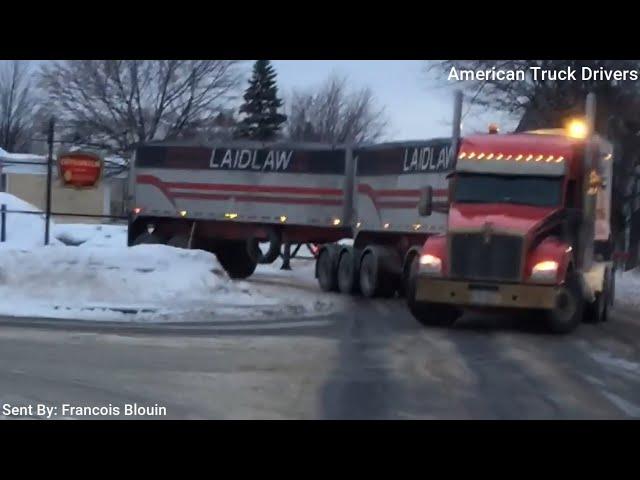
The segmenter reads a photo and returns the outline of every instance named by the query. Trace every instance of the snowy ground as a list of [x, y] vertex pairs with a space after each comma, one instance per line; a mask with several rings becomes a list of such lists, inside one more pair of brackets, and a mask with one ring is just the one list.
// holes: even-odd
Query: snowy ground
[[[337, 308], [341, 297], [323, 294], [316, 285], [313, 260], [292, 260], [293, 271], [280, 271], [280, 263], [259, 266], [254, 276], [244, 282], [229, 279], [214, 255], [203, 251], [178, 249], [161, 245], [143, 245], [130, 248], [126, 247], [126, 225], [51, 224], [51, 246], [43, 247], [45, 221], [43, 216], [11, 213], [7, 215], [7, 242], [0, 245], [0, 315], [110, 321], [161, 322], [193, 322], [214, 321], [222, 318], [253, 319], [278, 315], [305, 316], [328, 313]], [[36, 208], [8, 194], [0, 194], [0, 203], [6, 203], [9, 210], [36, 210]]]
[[615, 294], [616, 304], [631, 308], [640, 310], [640, 269], [636, 269], [634, 270], [617, 274], [615, 289]]

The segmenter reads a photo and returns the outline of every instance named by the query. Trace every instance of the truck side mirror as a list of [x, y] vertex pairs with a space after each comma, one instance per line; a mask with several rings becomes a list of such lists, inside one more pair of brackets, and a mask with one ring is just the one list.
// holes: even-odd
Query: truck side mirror
[[420, 216], [430, 216], [432, 213], [432, 206], [433, 190], [431, 186], [424, 186], [420, 191], [420, 199], [418, 205], [418, 212]]

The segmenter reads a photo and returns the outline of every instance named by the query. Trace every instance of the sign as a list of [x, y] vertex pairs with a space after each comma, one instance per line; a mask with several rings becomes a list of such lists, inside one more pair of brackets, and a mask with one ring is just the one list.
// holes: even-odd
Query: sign
[[94, 153], [77, 151], [60, 154], [57, 161], [59, 174], [59, 177], [64, 187], [80, 189], [83, 188], [92, 188], [96, 187], [102, 175], [103, 165], [103, 161], [101, 157]]

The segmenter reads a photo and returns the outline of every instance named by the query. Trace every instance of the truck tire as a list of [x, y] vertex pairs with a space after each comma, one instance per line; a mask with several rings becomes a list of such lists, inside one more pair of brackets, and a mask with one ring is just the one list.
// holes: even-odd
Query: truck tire
[[262, 252], [260, 248], [260, 242], [257, 238], [253, 237], [248, 238], [246, 244], [246, 249], [249, 257], [259, 264], [271, 264], [280, 256], [282, 242], [281, 237], [277, 231], [272, 228], [268, 228], [267, 232], [269, 244], [269, 250], [265, 253]]
[[554, 309], [546, 311], [546, 318], [549, 329], [552, 333], [561, 334], [565, 334], [574, 330], [582, 322], [584, 311], [584, 302], [580, 285], [578, 279], [574, 274], [570, 274], [556, 299], [556, 305]]
[[144, 232], [137, 237], [136, 237], [133, 243], [134, 246], [138, 245], [149, 244], [162, 244], [164, 243], [161, 237], [153, 233]]
[[338, 261], [337, 256], [337, 246], [333, 245], [328, 245], [321, 249], [321, 250], [316, 261], [316, 276], [322, 290], [326, 292], [334, 292], [338, 291], [338, 280], [337, 265]]
[[232, 279], [244, 279], [252, 275], [257, 267], [257, 263], [249, 256], [244, 242], [227, 242], [216, 249], [216, 256], [220, 264]]
[[591, 323], [593, 324], [607, 321], [608, 317], [608, 308], [610, 304], [610, 275], [608, 271], [605, 275], [603, 291], [597, 294], [594, 302], [586, 305], [583, 319], [585, 323]]
[[359, 250], [354, 250], [351, 246], [342, 251], [338, 264], [338, 288], [341, 293], [346, 294], [356, 294], [359, 290], [359, 283], [357, 263], [357, 259], [359, 256]]
[[417, 268], [418, 256], [416, 256], [414, 261], [409, 279], [406, 293], [407, 305], [412, 316], [423, 326], [434, 326], [445, 327], [452, 326], [461, 315], [462, 312], [454, 307], [446, 305], [421, 302], [416, 302]]
[[461, 314], [456, 308], [447, 305], [424, 303], [416, 304], [414, 301], [414, 306], [410, 307], [410, 311], [415, 319], [423, 326], [428, 326], [447, 327], [452, 326]]
[[189, 243], [189, 236], [184, 234], [178, 234], [171, 237], [167, 243], [167, 245], [172, 247], [184, 249], [188, 249]]
[[603, 295], [604, 292], [596, 294], [595, 301], [585, 306], [584, 317], [583, 319], [585, 323], [589, 323], [594, 324], [604, 322], [607, 320], [608, 312], [608, 300], [606, 299], [606, 295]]
[[401, 297], [406, 297], [410, 287], [411, 277], [417, 273], [419, 265], [419, 261], [420, 253], [414, 250], [410, 250], [407, 254], [403, 267], [402, 277], [398, 291]]
[[395, 279], [389, 272], [385, 272], [382, 257], [383, 253], [380, 249], [372, 248], [363, 255], [360, 261], [359, 270], [359, 279], [360, 289], [363, 295], [368, 298], [381, 297], [388, 298], [393, 296], [397, 288], [394, 281]]

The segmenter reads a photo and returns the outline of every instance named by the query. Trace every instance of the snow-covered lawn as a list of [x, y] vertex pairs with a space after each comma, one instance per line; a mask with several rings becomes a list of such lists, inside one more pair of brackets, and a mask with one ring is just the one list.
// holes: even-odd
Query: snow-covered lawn
[[[231, 318], [238, 320], [282, 316], [306, 316], [327, 313], [339, 307], [340, 296], [321, 293], [314, 278], [314, 261], [293, 259], [293, 271], [280, 271], [280, 260], [271, 265], [260, 265], [252, 277], [241, 282], [229, 279], [214, 255], [203, 251], [178, 249], [161, 245], [143, 245], [129, 248], [126, 244], [126, 225], [64, 224], [51, 223], [51, 246], [43, 247], [45, 216], [10, 213], [7, 217], [7, 242], [0, 244], [0, 315], [110, 321], [155, 322], [200, 322]], [[0, 203], [6, 203], [9, 210], [38, 210], [10, 194], [0, 193]]]
[[178, 249], [162, 245], [144, 245], [133, 247], [85, 247], [55, 246], [28, 249], [0, 248], [0, 315], [27, 316], [76, 319], [155, 322], [210, 321], [225, 317], [255, 318], [278, 315], [307, 315], [328, 312], [335, 306], [332, 301], [312, 286], [300, 281], [301, 275], [313, 280], [312, 264], [297, 267], [289, 282], [279, 282], [280, 275], [272, 274], [273, 266], [261, 267], [255, 278], [245, 281], [231, 281], [213, 255], [203, 251]]

